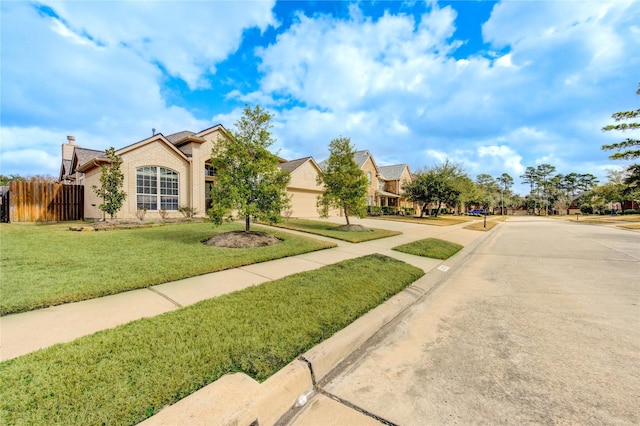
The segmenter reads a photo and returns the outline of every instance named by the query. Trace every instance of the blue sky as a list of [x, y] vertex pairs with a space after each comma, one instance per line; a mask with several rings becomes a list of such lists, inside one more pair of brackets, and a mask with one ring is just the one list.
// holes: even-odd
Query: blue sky
[[[120, 148], [150, 136], [153, 128], [166, 135], [184, 130], [198, 131], [219, 123], [232, 130], [245, 104], [262, 106], [273, 113], [274, 150], [288, 160], [312, 155], [318, 162], [326, 158], [331, 139], [348, 135], [357, 149], [369, 149], [380, 166], [408, 162], [413, 172], [448, 159], [463, 166], [469, 175], [510, 173], [518, 184], [525, 167], [549, 162], [561, 173], [592, 173], [605, 181], [607, 169], [626, 165], [609, 160], [599, 146], [624, 139], [625, 135], [601, 132], [613, 112], [639, 108], [640, 96], [635, 94], [640, 80], [640, 1], [378, 1], [374, 2], [318, 1], [135, 1], [49, 2], [5, 1], [1, 2], [1, 77], [0, 174], [58, 175], [61, 145], [72, 134], [80, 146], [93, 149]], [[514, 188], [525, 193], [524, 185]]]

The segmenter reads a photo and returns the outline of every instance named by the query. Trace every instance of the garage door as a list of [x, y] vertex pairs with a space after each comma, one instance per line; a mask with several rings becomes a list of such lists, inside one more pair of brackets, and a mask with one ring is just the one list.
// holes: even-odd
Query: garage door
[[290, 203], [291, 205], [291, 217], [298, 218], [315, 218], [319, 217], [316, 206], [316, 199], [319, 193], [313, 192], [298, 191], [294, 190], [289, 190], [288, 192], [291, 197]]

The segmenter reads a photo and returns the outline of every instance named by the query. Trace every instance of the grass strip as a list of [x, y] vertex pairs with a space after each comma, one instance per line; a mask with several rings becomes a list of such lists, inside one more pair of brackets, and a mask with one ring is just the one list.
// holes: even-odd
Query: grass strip
[[392, 248], [394, 250], [414, 255], [438, 259], [445, 260], [452, 256], [463, 248], [462, 245], [439, 239], [433, 238], [429, 238], [421, 240], [399, 246]]
[[486, 221], [486, 227], [484, 220], [477, 221], [466, 226], [462, 229], [474, 230], [479, 231], [488, 231], [492, 229], [500, 223], [505, 221], [509, 218], [505, 216], [494, 216]]
[[184, 278], [332, 247], [334, 244], [271, 230], [267, 231], [282, 239], [281, 243], [272, 246], [243, 249], [218, 248], [202, 245], [201, 241], [221, 232], [242, 229], [240, 224], [228, 224], [215, 228], [209, 222], [160, 226], [149, 228], [84, 233], [68, 231], [69, 224], [36, 225], [0, 224], [1, 251], [0, 256], [1, 286], [0, 315], [21, 312], [69, 302], [79, 301], [146, 287]]
[[369, 228], [371, 232], [349, 232], [335, 229], [340, 226], [334, 223], [301, 219], [286, 219], [274, 226], [328, 237], [353, 243], [368, 241], [402, 234], [400, 232], [374, 228]]
[[628, 224], [626, 225], [619, 225], [617, 226], [621, 228], [632, 229], [640, 229], [640, 224]]
[[382, 220], [395, 221], [435, 226], [449, 226], [471, 221], [469, 217], [460, 216], [452, 217], [447, 216], [443, 217], [434, 217], [428, 216], [422, 217], [400, 216], [382, 216], [378, 217], [371, 217], [371, 219]]
[[0, 363], [0, 424], [135, 424], [230, 372], [243, 372], [262, 382], [300, 355], [397, 293], [424, 274], [422, 270], [383, 255], [375, 254], [330, 265], [215, 298], [166, 314], [137, 321]]

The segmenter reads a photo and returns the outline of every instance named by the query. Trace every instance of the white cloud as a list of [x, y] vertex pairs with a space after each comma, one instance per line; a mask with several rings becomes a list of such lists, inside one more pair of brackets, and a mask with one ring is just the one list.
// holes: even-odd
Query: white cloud
[[146, 2], [71, 2], [48, 1], [44, 3], [51, 7], [64, 20], [65, 34], [74, 34], [75, 38], [92, 39], [111, 48], [123, 46], [142, 58], [146, 62], [158, 62], [172, 75], [185, 81], [192, 88], [209, 87], [204, 75], [215, 70], [215, 66], [237, 50], [241, 43], [243, 30], [256, 27], [263, 31], [278, 24], [272, 12], [275, 0], [266, 0], [249, 3], [220, 1], [203, 1], [181, 2], [176, 1]]
[[[187, 105], [211, 83], [217, 67], [239, 47], [258, 39], [250, 28], [270, 31], [279, 25], [272, 12], [273, 2], [137, 2], [48, 2], [61, 19], [39, 15], [31, 2], [2, 2], [2, 153], [32, 148], [55, 158], [68, 133], [76, 135], [79, 146], [99, 148], [123, 146], [148, 136], [152, 127], [165, 134], [187, 129], [198, 130], [219, 123], [231, 129], [241, 114], [238, 102], [258, 103], [274, 112], [273, 132], [282, 155], [289, 159], [312, 155], [319, 160], [327, 158], [330, 139], [347, 135], [358, 149], [369, 149], [380, 164], [407, 162], [414, 171], [447, 158], [463, 165], [471, 175], [511, 173], [545, 158], [556, 163], [560, 172], [593, 172], [610, 163], [599, 147], [619, 138], [599, 131], [615, 111], [637, 109], [637, 84], [640, 56], [629, 53], [640, 51], [639, 27], [640, 1], [589, 2], [496, 2], [490, 18], [482, 28], [487, 50], [460, 57], [456, 32], [458, 2], [442, 8], [432, 1], [423, 16], [383, 13], [377, 18], [367, 17], [358, 3], [349, 4], [349, 17], [298, 14], [290, 28], [278, 28], [274, 42], [256, 47], [260, 63], [242, 62], [238, 69], [260, 70], [258, 84], [239, 85], [227, 94], [228, 106], [217, 110]], [[168, 74], [185, 82], [192, 91], [172, 106], [172, 88], [164, 85]], [[212, 116], [211, 121], [194, 117], [196, 107], [200, 117]], [[242, 60], [254, 58], [248, 51]]]
[[57, 178], [60, 170], [60, 157], [48, 153], [42, 150], [34, 149], [24, 149], [20, 150], [15, 150], [3, 151], [0, 155], [0, 162], [2, 165], [3, 174], [8, 175], [21, 173], [13, 173], [12, 170], [19, 169], [26, 163], [30, 165], [33, 172], [28, 176], [35, 175], [49, 175]]

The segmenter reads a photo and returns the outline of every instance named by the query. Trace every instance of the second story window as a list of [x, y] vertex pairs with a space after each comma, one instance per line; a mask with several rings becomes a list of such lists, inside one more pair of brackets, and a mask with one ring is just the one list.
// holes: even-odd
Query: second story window
[[217, 172], [217, 170], [209, 164], [205, 164], [205, 176], [216, 176]]

